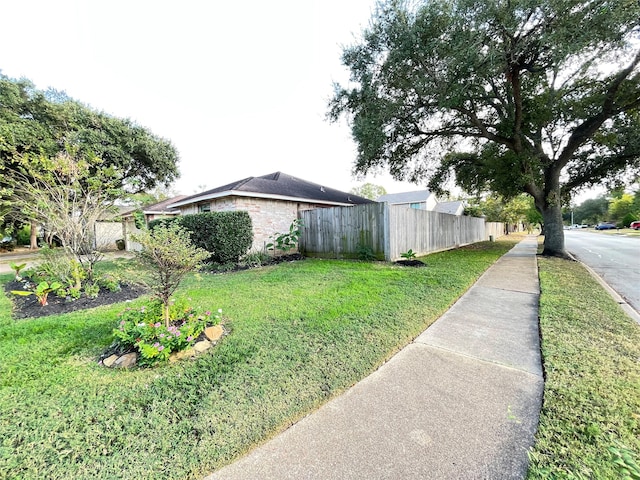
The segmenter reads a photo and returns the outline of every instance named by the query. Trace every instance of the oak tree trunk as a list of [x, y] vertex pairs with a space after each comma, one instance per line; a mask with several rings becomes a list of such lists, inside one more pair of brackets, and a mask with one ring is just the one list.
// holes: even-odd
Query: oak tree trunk
[[565, 247], [562, 213], [561, 205], [556, 204], [546, 205], [541, 209], [544, 226], [544, 247], [542, 255], [566, 258], [568, 257]]

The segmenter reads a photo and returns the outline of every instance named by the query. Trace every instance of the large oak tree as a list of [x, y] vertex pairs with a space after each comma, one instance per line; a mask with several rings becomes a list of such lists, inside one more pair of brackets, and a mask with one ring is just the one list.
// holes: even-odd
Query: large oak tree
[[351, 71], [351, 82], [345, 86], [338, 85], [330, 105], [330, 117], [335, 120], [344, 115], [349, 119], [358, 150], [354, 171], [360, 173], [384, 167], [397, 179], [428, 182], [429, 188], [438, 191], [451, 176], [467, 191], [489, 190], [510, 197], [525, 192], [532, 196], [544, 219], [545, 237], [544, 254], [565, 256], [561, 209], [563, 200], [578, 189], [634, 173], [640, 170], [640, 3], [636, 0], [441, 0], [412, 1], [390, 0], [379, 3], [369, 26], [358, 43], [343, 50], [343, 62]]
[[[123, 192], [136, 193], [147, 191], [158, 185], [168, 185], [178, 177], [178, 153], [170, 141], [155, 135], [147, 129], [127, 119], [118, 118], [96, 110], [54, 90], [40, 91], [27, 79], [15, 80], [0, 74], [0, 197], [5, 197], [2, 212], [11, 212], [11, 190], [17, 174], [20, 179], [26, 174], [21, 166], [28, 155], [61, 158], [71, 149], [78, 158], [94, 162], [89, 164], [89, 178], [98, 176], [101, 169], [110, 168], [118, 174], [117, 185]], [[14, 213], [24, 214], [24, 210], [14, 209]], [[32, 236], [32, 248], [36, 238]]]

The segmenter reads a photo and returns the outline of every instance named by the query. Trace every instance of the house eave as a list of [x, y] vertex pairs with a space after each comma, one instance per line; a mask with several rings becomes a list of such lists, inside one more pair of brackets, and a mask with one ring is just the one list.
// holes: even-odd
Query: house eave
[[143, 213], [149, 215], [153, 214], [154, 215], [178, 215], [180, 212], [177, 210], [172, 210], [144, 210]]

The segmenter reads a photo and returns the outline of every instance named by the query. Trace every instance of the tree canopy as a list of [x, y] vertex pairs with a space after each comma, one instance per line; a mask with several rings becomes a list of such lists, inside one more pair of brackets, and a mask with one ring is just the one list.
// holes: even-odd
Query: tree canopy
[[389, 0], [379, 3], [369, 26], [358, 43], [344, 49], [342, 61], [351, 71], [351, 82], [346, 86], [336, 85], [328, 116], [335, 120], [346, 115], [359, 150], [354, 170], [362, 175], [371, 169], [386, 168], [396, 179], [428, 182], [430, 189], [438, 192], [451, 176], [468, 192], [492, 191], [510, 198], [522, 192], [531, 195], [545, 222], [545, 255], [565, 255], [561, 204], [575, 190], [609, 180], [617, 180], [640, 171], [640, 8], [638, 0], [441, 0], [417, 1]]
[[377, 185], [370, 183], [366, 183], [356, 187], [352, 188], [349, 192], [354, 194], [375, 201], [379, 197], [386, 194], [386, 190], [383, 186]]
[[54, 157], [72, 148], [80, 157], [100, 159], [100, 167], [114, 167], [119, 173], [122, 186], [128, 192], [135, 193], [151, 189], [159, 184], [167, 185], [178, 177], [178, 153], [170, 141], [159, 137], [128, 119], [121, 119], [93, 109], [55, 90], [39, 91], [27, 79], [16, 80], [0, 74], [0, 171], [4, 169], [13, 170], [19, 163], [19, 158], [26, 153]]
[[[608, 212], [609, 200], [603, 196], [600, 197], [586, 200], [574, 208], [573, 213], [574, 223], [595, 225], [600, 222], [608, 219]], [[567, 218], [570, 218], [570, 210], [567, 215]]]

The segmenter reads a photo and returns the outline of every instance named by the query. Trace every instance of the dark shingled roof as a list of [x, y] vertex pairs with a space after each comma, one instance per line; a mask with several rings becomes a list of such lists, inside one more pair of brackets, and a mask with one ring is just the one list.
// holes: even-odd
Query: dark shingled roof
[[179, 206], [210, 198], [216, 198], [220, 194], [226, 192], [243, 192], [247, 194], [282, 196], [316, 203], [339, 204], [354, 204], [375, 203], [370, 200], [356, 195], [341, 191], [303, 180], [281, 172], [277, 172], [258, 177], [250, 177], [191, 196], [174, 203], [172, 207]]

